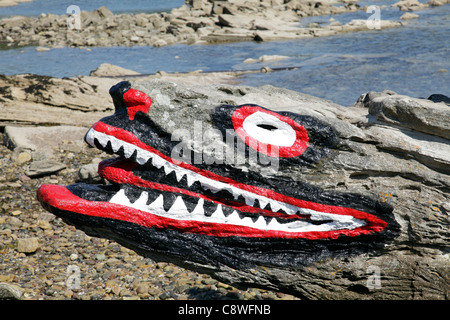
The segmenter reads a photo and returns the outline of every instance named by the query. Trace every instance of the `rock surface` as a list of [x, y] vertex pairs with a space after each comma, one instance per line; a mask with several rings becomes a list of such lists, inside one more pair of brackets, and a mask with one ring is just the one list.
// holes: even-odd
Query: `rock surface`
[[32, 253], [36, 251], [39, 247], [39, 240], [36, 238], [24, 238], [18, 240], [17, 249], [18, 252], [27, 253]]
[[[108, 93], [110, 87], [122, 79], [139, 75], [136, 71], [126, 69], [108, 64], [103, 64], [91, 72], [92, 76], [80, 76], [72, 78], [55, 78], [30, 74], [10, 75], [12, 76], [0, 75], [0, 102], [2, 106], [0, 110], [0, 126], [23, 126], [27, 125], [38, 126], [74, 126], [87, 128], [92, 125], [92, 119], [99, 119], [109, 114], [114, 109], [111, 98]], [[156, 78], [174, 82], [188, 84], [194, 81], [198, 84], [209, 85], [215, 83], [235, 83], [238, 73], [231, 72], [213, 73], [192, 72], [186, 73], [167, 73], [160, 71], [153, 75], [143, 76], [138, 79]], [[48, 150], [50, 145], [43, 147]], [[90, 117], [85, 117], [87, 112]], [[47, 131], [52, 129], [41, 129]], [[38, 136], [33, 139], [40, 139]]]
[[73, 141], [77, 144], [80, 145], [85, 134], [85, 128], [81, 127], [71, 126], [34, 127], [27, 127], [5, 126], [5, 133], [4, 144], [13, 149], [17, 149], [34, 151], [38, 151], [49, 156], [53, 153], [55, 148], [57, 148], [62, 141]]
[[90, 76], [97, 76], [104, 77], [113, 76], [115, 77], [120, 76], [139, 75], [139, 73], [133, 70], [131, 70], [117, 66], [111, 64], [105, 63], [101, 64], [97, 69], [90, 72]]
[[107, 110], [111, 110], [109, 106], [111, 100], [105, 94], [116, 80], [96, 77], [56, 78], [27, 74], [10, 76], [0, 75], [0, 102], [3, 106], [0, 110], [0, 125], [21, 125], [25, 124], [40, 125], [66, 125], [89, 126], [91, 121], [86, 121], [85, 112], [89, 111], [92, 116], [100, 118], [105, 115]]
[[[332, 258], [296, 268], [260, 267], [238, 270], [226, 266], [206, 265], [200, 266], [185, 260], [182, 264], [192, 270], [207, 273], [219, 281], [237, 287], [261, 288], [290, 294], [303, 299], [449, 299], [449, 280], [450, 264], [449, 247], [450, 137], [448, 129], [450, 109], [444, 96], [432, 95], [427, 99], [405, 97], [390, 91], [364, 93], [353, 107], [342, 107], [331, 102], [296, 92], [270, 86], [255, 88], [223, 84], [212, 86], [183, 86], [160, 80], [142, 81], [136, 79], [136, 87], [152, 87], [155, 107], [160, 105], [169, 117], [184, 117], [187, 122], [193, 113], [179, 112], [189, 105], [194, 106], [196, 102], [228, 103], [232, 104], [255, 103], [277, 111], [290, 111], [319, 118], [336, 129], [340, 137], [340, 142], [333, 157], [324, 162], [322, 166], [295, 172], [294, 177], [324, 189], [360, 193], [393, 205], [395, 218], [401, 227], [400, 234], [383, 249], [365, 254]], [[64, 158], [66, 169], [56, 176], [28, 181], [22, 177], [18, 181], [15, 173], [7, 171], [11, 155], [2, 159], [4, 173], [0, 190], [14, 189], [40, 179], [57, 180], [69, 173], [68, 179], [62, 183], [69, 184], [78, 179], [78, 168], [89, 163], [73, 156]], [[42, 218], [38, 229], [25, 228], [27, 235], [37, 230], [46, 242], [38, 241], [43, 250], [37, 252], [41, 260], [56, 263], [53, 257], [62, 253], [49, 248], [52, 242], [65, 241], [63, 247], [71, 245], [54, 231], [63, 226], [58, 218]], [[72, 256], [73, 251], [68, 250], [67, 260], [74, 259], [83, 269], [102, 262], [105, 257], [92, 258], [98, 253], [92, 248], [98, 242], [71, 229], [65, 231], [76, 236], [77, 256]], [[8, 239], [0, 250], [10, 253], [11, 232], [23, 223], [26, 207], [15, 210], [8, 192], [1, 196], [8, 200], [0, 209], [11, 214], [0, 234]], [[152, 290], [146, 283], [132, 287], [125, 281], [125, 275], [120, 274], [119, 278], [106, 286], [103, 293], [110, 297], [128, 296], [119, 288], [129, 288], [136, 296], [141, 291], [140, 297], [148, 296]], [[74, 291], [64, 293], [65, 287], [52, 282], [50, 277], [40, 294], [60, 291], [70, 297], [81, 297]], [[97, 92], [101, 104], [95, 106], [109, 115], [113, 107], [106, 98], [107, 92]], [[86, 109], [84, 122], [88, 127], [96, 121], [98, 109]], [[86, 108], [82, 92], [77, 92], [81, 106], [76, 106], [76, 97], [70, 112], [75, 115], [79, 108]], [[80, 80], [65, 80], [72, 90], [79, 85], [86, 85]], [[23, 91], [24, 86], [17, 84], [10, 89], [12, 93]], [[79, 152], [90, 154], [90, 162], [96, 157], [84, 147]], [[83, 292], [88, 296], [95, 289], [86, 287]], [[45, 80], [55, 83], [63, 80], [50, 78]], [[171, 298], [170, 289], [166, 295], [158, 298]], [[136, 268], [126, 261], [126, 268]], [[97, 293], [92, 293], [90, 298], [98, 298]], [[172, 259], [164, 256], [164, 264]], [[24, 76], [25, 88], [30, 86]], [[142, 261], [135, 257], [128, 261]], [[115, 246], [111, 240], [109, 246]], [[61, 270], [64, 279], [65, 270]]]

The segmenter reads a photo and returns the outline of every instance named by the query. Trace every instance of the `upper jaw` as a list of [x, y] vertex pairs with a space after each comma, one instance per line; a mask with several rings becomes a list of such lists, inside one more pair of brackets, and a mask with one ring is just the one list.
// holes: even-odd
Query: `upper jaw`
[[[336, 237], [342, 234], [351, 234], [356, 235], [381, 231], [386, 225], [383, 221], [365, 212], [345, 207], [315, 203], [288, 196], [273, 190], [251, 185], [251, 181], [241, 183], [231, 179], [191, 165], [175, 161], [168, 156], [145, 144], [134, 136], [123, 133], [120, 128], [113, 128], [100, 122], [88, 131], [85, 138], [86, 142], [95, 147], [120, 155], [124, 158], [133, 160], [135, 167], [124, 161], [108, 161], [100, 165], [100, 174], [112, 182], [131, 185], [149, 189], [155, 188], [154, 181], [150, 182], [137, 176], [132, 172], [159, 170], [163, 177], [172, 176], [174, 185], [188, 191], [195, 186], [200, 186], [201, 190], [197, 197], [203, 200], [217, 202], [216, 194], [227, 195], [225, 199], [221, 199], [214, 213], [208, 217], [201, 209], [203, 203], [199, 204], [199, 209], [189, 212], [182, 200], [175, 201], [169, 211], [163, 209], [160, 203], [164, 198], [159, 198], [150, 203], [146, 191], [141, 192], [137, 201], [131, 201], [121, 189], [109, 202], [120, 204], [165, 218], [180, 220], [187, 219], [207, 224], [214, 224], [224, 226], [237, 225], [249, 231], [239, 234], [240, 236], [256, 234], [268, 237], [272, 234], [281, 237], [304, 237], [325, 238]], [[234, 208], [236, 212], [226, 215], [222, 209], [226, 207]], [[250, 218], [249, 213], [255, 213], [255, 208], [261, 218]], [[171, 188], [162, 186], [161, 192]], [[278, 218], [268, 220], [270, 216]]]

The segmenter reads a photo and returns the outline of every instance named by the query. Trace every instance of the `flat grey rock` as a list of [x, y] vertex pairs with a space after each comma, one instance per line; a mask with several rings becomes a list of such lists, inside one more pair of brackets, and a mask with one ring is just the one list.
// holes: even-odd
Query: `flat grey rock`
[[56, 126], [46, 127], [42, 126], [38, 127], [5, 126], [5, 143], [9, 148], [14, 149], [18, 148], [28, 150], [40, 152], [47, 155], [53, 154], [55, 148], [56, 148], [64, 141], [72, 141], [78, 145], [82, 145], [83, 141], [82, 140], [86, 132], [86, 128], [73, 126]]

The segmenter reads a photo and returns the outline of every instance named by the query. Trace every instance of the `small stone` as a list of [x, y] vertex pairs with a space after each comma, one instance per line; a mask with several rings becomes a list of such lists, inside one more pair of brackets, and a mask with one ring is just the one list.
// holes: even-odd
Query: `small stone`
[[400, 19], [405, 20], [417, 18], [420, 16], [418, 15], [413, 13], [407, 12], [401, 16]]
[[174, 292], [170, 291], [166, 291], [162, 293], [159, 296], [160, 299], [163, 300], [172, 299], [176, 299], [177, 297], [177, 296]]
[[96, 254], [95, 258], [100, 261], [102, 261], [106, 259], [106, 258], [105, 254], [101, 253], [97, 254]]
[[23, 223], [21, 219], [18, 218], [13, 216], [8, 219], [8, 221], [11, 226], [20, 227], [22, 224]]
[[24, 173], [31, 178], [35, 178], [55, 173], [62, 170], [66, 168], [66, 165], [53, 160], [44, 160], [40, 161], [35, 161], [30, 164], [29, 169]]
[[10, 213], [14, 216], [15, 216], [19, 215], [23, 212], [19, 210], [15, 210]]
[[17, 164], [22, 165], [30, 161], [31, 161], [31, 154], [27, 152], [22, 152], [17, 156], [16, 161]]
[[138, 296], [123, 296], [124, 297], [121, 299], [125, 300], [131, 300], [129, 301], [134, 300], [140, 300], [140, 297]]
[[74, 253], [70, 255], [70, 260], [74, 260], [78, 259], [78, 255], [75, 253]]
[[162, 39], [159, 39], [155, 41], [154, 44], [155, 47], [162, 47], [167, 45], [167, 42], [166, 41]]
[[161, 290], [155, 287], [151, 287], [148, 291], [148, 293], [152, 296], [157, 297], [160, 293], [161, 295]]
[[51, 49], [47, 47], [44, 47], [40, 46], [36, 48], [36, 51], [39, 52], [43, 52], [50, 51]]
[[107, 280], [105, 284], [106, 292], [111, 292], [115, 294], [115, 295], [119, 295], [120, 291], [120, 287], [119, 283], [118, 283], [114, 280]]
[[145, 283], [141, 283], [137, 285], [135, 289], [137, 294], [144, 294], [148, 293], [149, 289], [149, 286]]
[[32, 253], [36, 252], [39, 247], [39, 243], [38, 238], [23, 238], [18, 240], [17, 251], [23, 253]]
[[38, 220], [38, 225], [41, 229], [46, 230], [48, 230], [52, 228], [49, 222], [50, 221], [42, 220]]

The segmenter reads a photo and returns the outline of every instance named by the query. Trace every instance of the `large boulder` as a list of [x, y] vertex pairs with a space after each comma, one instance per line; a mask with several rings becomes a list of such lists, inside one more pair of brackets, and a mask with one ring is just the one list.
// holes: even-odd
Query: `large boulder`
[[[271, 86], [251, 87], [225, 85], [207, 86], [186, 86], [158, 80], [115, 85], [111, 92], [116, 109], [115, 116], [103, 119], [90, 130], [85, 139], [92, 145], [130, 159], [134, 165], [120, 158], [100, 163], [99, 171], [105, 178], [120, 184], [107, 187], [77, 184], [69, 187], [42, 186], [37, 196], [47, 209], [90, 234], [110, 238], [156, 260], [169, 261], [197, 271], [207, 273], [224, 282], [240, 287], [261, 287], [288, 293], [307, 299], [448, 299], [449, 283], [450, 137], [448, 133], [450, 109], [444, 102], [434, 103], [429, 100], [408, 98], [392, 93], [370, 93], [363, 95], [354, 107], [345, 107], [304, 94]], [[268, 158], [245, 159], [241, 162], [228, 159], [225, 154], [237, 146], [213, 138], [234, 128], [238, 135], [244, 132], [265, 145], [280, 145], [276, 166], [273, 153], [248, 144], [241, 150], [265, 152]], [[200, 197], [201, 185], [205, 188], [204, 202], [225, 197], [225, 189], [234, 194], [239, 187], [244, 197], [223, 202], [223, 215], [226, 206], [241, 207], [240, 218], [236, 212], [233, 222], [220, 220], [217, 211], [200, 218], [197, 213], [186, 215], [192, 197]], [[205, 172], [209, 172], [208, 179], [218, 179], [216, 175], [231, 175], [219, 184], [195, 184], [196, 174]], [[285, 203], [268, 201], [271, 209], [251, 211], [247, 206], [264, 207], [254, 199], [281, 199], [279, 194], [285, 195]], [[203, 155], [199, 163], [182, 166], [183, 170], [176, 166], [188, 155]], [[290, 215], [296, 222], [285, 220], [290, 201], [307, 209]], [[157, 197], [159, 193], [182, 193], [186, 208], [178, 197]], [[178, 188], [185, 183], [196, 190], [185, 193]], [[251, 212], [265, 215], [267, 235], [263, 231], [265, 223]], [[284, 221], [271, 229], [274, 216]], [[286, 211], [275, 213], [277, 203]], [[92, 205], [93, 200], [101, 201], [102, 206]], [[155, 191], [163, 182], [167, 186]], [[140, 91], [151, 97], [150, 102]], [[221, 147], [225, 153], [215, 153]]]

